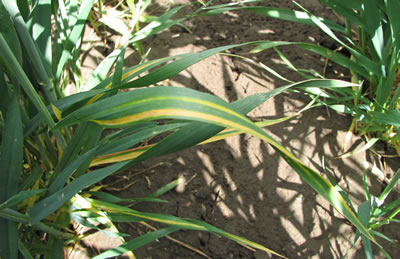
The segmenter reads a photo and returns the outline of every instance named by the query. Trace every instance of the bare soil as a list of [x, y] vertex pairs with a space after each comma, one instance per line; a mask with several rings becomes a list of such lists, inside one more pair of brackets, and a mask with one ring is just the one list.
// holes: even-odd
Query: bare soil
[[[185, 178], [184, 184], [162, 196], [168, 203], [143, 203], [135, 206], [135, 210], [163, 213], [202, 220], [222, 229], [261, 244], [290, 258], [339, 258], [346, 255], [352, 244], [356, 230], [321, 197], [312, 190], [269, 145], [250, 135], [241, 135], [148, 161], [124, 173], [109, 178], [105, 182], [110, 183], [123, 177], [127, 180], [113, 186], [120, 189], [116, 194], [123, 197], [143, 197], [180, 176]], [[351, 118], [322, 108], [317, 108], [308, 111], [286, 122], [266, 128], [267, 132], [310, 166], [322, 172], [322, 158], [334, 174], [335, 179], [344, 190], [351, 194], [352, 201], [358, 205], [364, 201], [362, 182], [365, 161], [386, 165], [389, 176], [400, 166], [397, 158], [378, 158], [371, 153], [361, 153], [345, 159], [336, 159], [341, 153]], [[239, 12], [230, 12], [216, 16], [197, 17], [184, 23], [192, 33], [181, 27], [174, 27], [143, 42], [144, 46], [151, 49], [150, 59], [190, 52], [194, 52], [225, 45], [260, 40], [281, 40], [314, 42], [334, 49], [336, 44], [316, 28], [273, 19], [243, 11]], [[214, 94], [229, 102], [260, 92], [265, 92], [286, 84], [245, 60], [217, 54], [195, 65], [164, 83], [175, 86], [183, 86]], [[244, 247], [230, 240], [203, 232], [179, 231], [170, 235], [205, 253], [211, 258], [272, 258], [269, 254]], [[276, 97], [252, 111], [248, 116], [254, 120], [273, 119], [296, 113], [310, 101], [308, 97], [298, 93], [286, 93]], [[280, 48], [284, 54], [298, 68], [311, 69], [330, 78], [349, 79], [346, 70], [320, 57], [295, 47]], [[164, 238], [134, 251], [137, 258], [202, 258], [205, 257], [175, 242]], [[293, 81], [302, 79], [282, 62], [274, 51], [267, 51], [253, 55], [248, 54], [248, 48], [234, 48], [229, 53], [247, 56], [255, 61], [264, 63]], [[337, 21], [337, 16], [315, 0], [307, 0], [300, 3], [312, 13]], [[97, 253], [114, 246], [110, 240], [98, 236], [84, 242], [87, 254], [92, 249]], [[122, 232], [128, 233], [135, 237], [151, 230], [142, 224], [118, 225]], [[178, 4], [190, 2], [158, 0], [151, 9], [157, 15]], [[370, 173], [369, 182], [372, 193], [378, 195], [385, 185]], [[296, 8], [291, 0], [264, 2], [260, 4], [286, 8]], [[364, 258], [360, 240], [348, 254], [348, 258]], [[383, 227], [383, 233], [398, 240], [400, 236], [398, 226]], [[385, 242], [381, 242], [394, 258], [400, 258], [400, 251]], [[134, 52], [126, 57], [127, 66], [136, 64], [138, 56]], [[353, 137], [350, 144], [361, 145], [361, 140]]]

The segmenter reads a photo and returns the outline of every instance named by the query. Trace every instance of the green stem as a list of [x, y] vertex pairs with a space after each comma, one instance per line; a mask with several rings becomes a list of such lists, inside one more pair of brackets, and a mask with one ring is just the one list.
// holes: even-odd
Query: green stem
[[3, 60], [6, 66], [8, 66], [21, 86], [36, 108], [43, 117], [45, 121], [50, 128], [54, 127], [55, 123], [49, 112], [36, 91], [19, 63], [13, 54], [2, 34], [0, 34], [0, 56]]
[[47, 73], [44, 65], [41, 60], [40, 54], [31, 36], [21, 15], [15, 1], [3, 1], [2, 2], [13, 20], [16, 29], [21, 40], [25, 47], [35, 69], [38, 73], [38, 75], [41, 81], [39, 83], [44, 93], [46, 98], [50, 103], [54, 103], [57, 99], [57, 97], [52, 84], [50, 81], [48, 73]]
[[[41, 114], [46, 124], [51, 128], [55, 127], [55, 123], [49, 112], [27, 76], [11, 50], [8, 45], [2, 34], [0, 32], [0, 57], [3, 61], [5, 66], [9, 68], [18, 82], [22, 87], [26, 94], [40, 114]], [[62, 135], [59, 131], [55, 131], [54, 134], [57, 141], [62, 149], [65, 149], [66, 145], [65, 141]]]
[[390, 220], [394, 218], [400, 211], [400, 207], [398, 207], [394, 212], [389, 215], [391, 216], [388, 216], [389, 221]]
[[376, 229], [384, 225], [390, 224], [390, 221], [386, 219], [382, 220], [381, 220], [375, 224], [371, 225], [370, 228], [372, 229]]
[[349, 19], [346, 19], [345, 26], [345, 33], [351, 40], [352, 38], [352, 25]]
[[[139, 55], [140, 53], [142, 60], [145, 56], [143, 44], [141, 40], [139, 40], [136, 45], [138, 49]], [[136, 23], [135, 28], [136, 26], [136, 31], [138, 32], [140, 30], [139, 23]]]
[[359, 31], [360, 37], [360, 46], [361, 50], [365, 57], [366, 55], [367, 57], [367, 36], [365, 31], [361, 28], [360, 29], [360, 33]]

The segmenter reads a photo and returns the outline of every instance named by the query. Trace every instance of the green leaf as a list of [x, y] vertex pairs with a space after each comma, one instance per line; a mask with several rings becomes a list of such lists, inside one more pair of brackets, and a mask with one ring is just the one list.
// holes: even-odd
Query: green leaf
[[398, 210], [400, 207], [400, 198], [399, 198], [394, 201], [386, 205], [381, 206], [377, 211], [377, 214], [373, 216], [380, 217], [381, 217], [393, 210], [397, 208]]
[[347, 204], [343, 198], [333, 185], [319, 175], [319, 174], [303, 164], [298, 162], [285, 156], [287, 155], [274, 147], [292, 168], [300, 175], [302, 179], [316, 191], [326, 199], [336, 209], [343, 215], [364, 235], [372, 241], [376, 242], [374, 238], [360, 221], [358, 217], [354, 213]]
[[[80, 92], [72, 95], [70, 96], [63, 97], [63, 98], [58, 100], [53, 104], [61, 111], [62, 111], [63, 116], [65, 116], [64, 111], [70, 109], [74, 109], [70, 107], [72, 107], [77, 104], [83, 103], [87, 103], [88, 99], [89, 99], [97, 95], [102, 94], [105, 92], [110, 91], [107, 89], [95, 89], [97, 90], [92, 90], [84, 92]], [[52, 111], [51, 107], [48, 107], [48, 110], [52, 112]]]
[[94, 150], [89, 151], [91, 152], [87, 152], [72, 161], [61, 171], [60, 171], [58, 175], [54, 180], [49, 186], [48, 191], [48, 195], [51, 195], [55, 193], [60, 190], [73, 174], [78, 170], [82, 168], [86, 170], [91, 160], [94, 155]]
[[[189, 89], [170, 87], [156, 87], [149, 89], [140, 89], [133, 91], [121, 93], [119, 94], [83, 107], [65, 117], [57, 124], [56, 128], [63, 127], [89, 120], [94, 121], [100, 124], [115, 127], [119, 127], [122, 125], [149, 121], [159, 117], [164, 117], [167, 115], [158, 115], [157, 111], [162, 112], [172, 113], [172, 109], [176, 109], [181, 112], [176, 113], [173, 117], [191, 119], [190, 112], [196, 112], [197, 108], [203, 109], [207, 112], [213, 113], [212, 109], [216, 108], [214, 114], [221, 112], [232, 118], [241, 116], [236, 113], [231, 112], [229, 108], [225, 107], [227, 104], [216, 97], [200, 93]], [[191, 111], [183, 111], [182, 108], [190, 107], [193, 103], [193, 107]], [[205, 113], [202, 117], [205, 122], [209, 122]], [[322, 84], [323, 81], [315, 81], [314, 84]], [[147, 118], [145, 113], [150, 114]], [[167, 106], [168, 110], [162, 108]], [[308, 81], [308, 86], [312, 83]]]
[[348, 194], [341, 188], [339, 184], [338, 184], [334, 181], [332, 172], [326, 167], [325, 158], [323, 155], [322, 160], [322, 166], [323, 170], [326, 174], [330, 182], [341, 195], [346, 202], [353, 211], [356, 211], [354, 207]]
[[121, 222], [130, 222], [134, 223], [135, 222], [139, 222], [143, 221], [142, 219], [131, 215], [127, 215], [122, 213], [116, 213], [108, 212], [107, 214], [112, 222], [116, 223]]
[[133, 43], [144, 39], [161, 31], [171, 27], [178, 24], [182, 21], [186, 19], [187, 18], [183, 18], [176, 20], [170, 20], [171, 17], [185, 6], [178, 6], [168, 11], [161, 16], [157, 19], [146, 26], [139, 31], [134, 34], [132, 38], [129, 39], [129, 43]]
[[38, 0], [32, 10], [30, 15], [31, 19], [28, 23], [32, 23], [31, 32], [32, 30], [32, 36], [36, 43], [42, 55], [46, 70], [49, 76], [51, 76], [52, 53], [51, 34], [51, 30], [52, 26], [51, 21], [52, 12], [51, 7], [51, 0]]
[[398, 1], [384, 1], [385, 6], [385, 10], [388, 16], [389, 20], [389, 25], [391, 32], [391, 40], [397, 51], [399, 51], [400, 49], [400, 37], [398, 32], [400, 31], [400, 16], [398, 15], [400, 12], [400, 2]]
[[[12, 18], [19, 37], [22, 43], [25, 48], [31, 63], [33, 70], [37, 73], [38, 82], [46, 97], [49, 102], [54, 102], [56, 99], [55, 90], [49, 78], [49, 74], [43, 62], [43, 58], [40, 51], [37, 46], [32, 37], [19, 11], [15, 1], [3, 1], [3, 3]], [[13, 72], [15, 73], [17, 69], [12, 68]], [[18, 74], [16, 78], [20, 77]], [[24, 86], [23, 82], [20, 84]]]
[[112, 87], [117, 87], [120, 85], [122, 76], [123, 74], [123, 68], [125, 57], [124, 59], [125, 52], [127, 45], [127, 41], [121, 48], [121, 50], [119, 56], [118, 55], [116, 65], [115, 67], [113, 76], [112, 81]]
[[22, 52], [18, 36], [13, 23], [10, 16], [1, 1], [0, 2], [0, 33], [2, 33], [15, 56], [19, 63], [22, 64]]
[[31, 215], [33, 224], [38, 222], [52, 213], [59, 208], [68, 201], [72, 197], [83, 189], [89, 186], [93, 185], [108, 176], [124, 167], [128, 162], [121, 162], [110, 166], [92, 171], [79, 177], [72, 181], [66, 186], [59, 190], [53, 194], [43, 199], [37, 203], [27, 212]]
[[[67, 147], [61, 159], [57, 165], [55, 169], [54, 173], [52, 177], [52, 181], [49, 186], [48, 194], [52, 194], [56, 191], [63, 187], [72, 174], [78, 176], [85, 172], [95, 154], [95, 149], [92, 149], [100, 138], [102, 130], [97, 124], [91, 123], [82, 123], [77, 129], [71, 141]], [[78, 157], [78, 153], [82, 152], [82, 155]]]
[[370, 76], [367, 68], [374, 67], [373, 71], [380, 71], [380, 68], [376, 64], [369, 60], [365, 61], [365, 64], [360, 64], [351, 60], [351, 59], [339, 53], [312, 43], [294, 42], [279, 41], [273, 42], [263, 41], [265, 42], [261, 42], [258, 46], [251, 51], [252, 53], [256, 53], [267, 49], [282, 46], [286, 46], [295, 45], [307, 50], [313, 52], [331, 60], [336, 63], [361, 75], [366, 78]]
[[358, 215], [357, 215], [361, 222], [366, 226], [368, 226], [370, 217], [371, 216], [372, 206], [372, 201], [370, 200], [368, 200], [364, 202], [358, 207]]
[[254, 44], [256, 43], [251, 42], [247, 43], [233, 45], [229, 45], [206, 50], [198, 53], [191, 53], [180, 56], [180, 58], [140, 78], [124, 84], [122, 84], [120, 88], [130, 88], [146, 86], [152, 85], [172, 77], [185, 69], [190, 66], [206, 58], [218, 53], [229, 49], [246, 45]]
[[137, 133], [144, 130], [158, 126], [158, 124], [154, 122], [148, 122], [150, 123], [145, 123], [133, 126], [118, 130], [109, 134], [108, 134], [102, 138], [98, 145], [99, 146], [97, 149], [98, 153], [102, 153], [105, 152], [106, 154], [106, 150], [101, 150], [100, 146], [102, 147], [113, 143], [111, 142], [117, 141], [122, 138], [129, 136], [134, 136], [136, 132]]
[[[114, 51], [111, 53], [104, 59], [101, 62], [91, 74], [89, 78], [86, 82], [84, 86], [81, 87], [81, 91], [87, 91], [91, 89], [95, 86], [101, 83], [101, 85], [105, 85], [104, 79], [105, 80], [109, 72], [119, 56], [121, 55], [121, 49], [117, 48], [119, 49], [112, 50]], [[110, 80], [111, 82], [111, 77]]]
[[10, 68], [14, 76], [20, 84], [28, 97], [29, 97], [35, 107], [40, 113], [47, 124], [52, 127], [54, 125], [54, 121], [51, 116], [29, 79], [21, 66], [16, 59], [8, 45], [5, 40], [2, 34], [0, 34], [0, 56], [7, 64]]
[[51, 236], [48, 244], [50, 252], [48, 254], [49, 258], [63, 258], [64, 254], [64, 240], [58, 239], [55, 238]]
[[368, 201], [371, 200], [371, 193], [370, 193], [368, 184], [367, 179], [367, 170], [365, 170], [363, 174], [363, 178], [362, 178], [364, 190], [365, 199]]
[[75, 24], [70, 26], [72, 30], [63, 43], [64, 47], [60, 59], [53, 63], [56, 67], [55, 72], [56, 79], [59, 79], [63, 70], [65, 65], [70, 57], [73, 49], [81, 38], [84, 26], [90, 11], [93, 5], [94, 0], [83, 0], [80, 7], [79, 12], [78, 18]]
[[[310, 25], [314, 25], [314, 24], [307, 14], [307, 13], [299, 11], [287, 9], [270, 7], [258, 6], [254, 6], [250, 7], [231, 7], [219, 8], [208, 11], [202, 15], [213, 15], [228, 11], [244, 10], [263, 15], [268, 17], [275, 18], [292, 22], [300, 23]], [[344, 27], [338, 24], [320, 17], [318, 17], [321, 21], [328, 25], [332, 29], [344, 33]]]
[[348, 1], [326, 0], [322, 0], [323, 3], [331, 8], [346, 19], [358, 25], [362, 28], [366, 26], [364, 22], [356, 10], [361, 11], [362, 1], [356, 0]]
[[107, 258], [120, 255], [131, 251], [135, 249], [143, 246], [151, 242], [164, 236], [179, 230], [179, 227], [173, 226], [165, 228], [162, 229], [147, 233], [127, 242], [122, 245], [115, 248], [111, 249], [96, 256], [92, 258], [95, 259]]
[[226, 232], [215, 227], [209, 224], [204, 222], [191, 219], [184, 219], [170, 215], [162, 214], [151, 213], [141, 212], [128, 208], [110, 203], [105, 202], [96, 200], [89, 199], [92, 204], [97, 207], [115, 213], [120, 213], [140, 218], [145, 221], [153, 221], [177, 227], [179, 229], [188, 229], [204, 231], [208, 231], [214, 234], [228, 238], [235, 241], [273, 254], [278, 256], [283, 257], [283, 256], [263, 246], [248, 240]]
[[373, 256], [372, 246], [371, 241], [363, 236], [362, 238], [362, 242], [365, 256], [366, 259], [371, 259], [375, 258]]
[[158, 197], [162, 195], [170, 190], [174, 188], [182, 182], [182, 179], [180, 178], [177, 179], [165, 185], [157, 190], [153, 193], [146, 197], [148, 197], [153, 198]]
[[28, 0], [17, 0], [18, 9], [20, 10], [22, 16], [25, 21], [28, 19], [28, 16], [30, 12], [30, 8], [29, 5]]
[[[18, 190], [18, 184], [19, 178], [22, 172], [23, 152], [23, 140], [21, 114], [17, 97], [15, 93], [13, 93], [10, 101], [5, 120], [5, 127], [3, 131], [2, 140], [0, 150], [0, 162], [1, 166], [0, 183], [0, 202], [3, 202], [17, 194]], [[17, 223], [0, 219], [0, 232], [2, 233], [0, 236], [0, 256], [4, 258], [18, 258], [18, 242]]]
[[34, 259], [34, 258], [29, 250], [20, 239], [18, 245], [19, 251], [25, 259]]
[[[224, 127], [201, 122], [191, 122], [191, 123], [165, 138], [155, 146], [142, 155], [140, 159], [144, 159], [176, 152], [195, 145], [208, 139], [224, 129]], [[230, 104], [233, 108], [237, 110], [242, 114], [246, 114], [264, 102], [290, 88], [314, 86], [326, 87], [336, 85], [338, 86], [348, 84], [343, 82], [337, 82], [326, 80], [311, 80], [280, 87], [269, 92], [256, 94], [242, 99]]]
[[43, 169], [38, 166], [34, 166], [32, 170], [30, 171], [28, 176], [23, 178], [23, 181], [20, 185], [19, 189], [20, 191], [28, 189], [37, 181], [43, 172]]
[[[136, 90], [119, 94], [86, 106], [72, 113], [59, 122], [56, 127], [63, 127], [85, 121], [93, 121], [104, 126], [119, 127], [149, 121], [160, 119], [182, 119], [207, 123], [239, 130], [253, 135], [271, 144], [300, 175], [305, 181], [326, 199], [340, 212], [344, 215], [366, 236], [374, 241], [374, 239], [361, 223], [348, 206], [341, 196], [331, 184], [316, 172], [306, 166], [297, 158], [270, 136], [257, 126], [239, 113], [231, 108], [227, 103], [216, 97], [185, 88], [165, 87], [155, 87]], [[138, 157], [135, 162], [141, 161], [146, 154], [145, 152], [143, 155]]]
[[[90, 228], [101, 232], [111, 237], [125, 237], [130, 235], [122, 233], [121, 233], [117, 231], [110, 231], [104, 230], [97, 226], [92, 223], [92, 221], [95, 221], [93, 215], [91, 215], [91, 218], [87, 218], [82, 215], [83, 213], [78, 212], [75, 212], [71, 213], [71, 219], [76, 222], [88, 228]], [[102, 217], [99, 215], [97, 215], [97, 217]], [[91, 214], [93, 214], [92, 211]], [[96, 222], [99, 223], [101, 222]]]
[[367, 150], [373, 146], [379, 139], [380, 138], [371, 138], [371, 139], [367, 141], [367, 143], [360, 148], [359, 148], [356, 150], [348, 152], [339, 156], [339, 158], [344, 158], [349, 157], [351, 156]]
[[[106, 77], [112, 66], [115, 62], [117, 58], [120, 54], [120, 49], [116, 49], [110, 54], [98, 65], [85, 84], [81, 89], [86, 91], [92, 89], [92, 88], [98, 90], [103, 89], [118, 88], [122, 87], [113, 87], [112, 84], [113, 77]], [[121, 78], [122, 82], [126, 82], [131, 79], [152, 68], [173, 59], [175, 59], [183, 55], [174, 56], [153, 60], [149, 61], [127, 68], [123, 70], [123, 74]]]
[[39, 195], [45, 191], [45, 189], [40, 189], [36, 190], [32, 190], [22, 191], [15, 195], [10, 198], [4, 202], [0, 204], [0, 210], [6, 208], [14, 207], [15, 206], [21, 202], [33, 196]]
[[399, 182], [400, 178], [400, 169], [398, 169], [396, 173], [389, 183], [385, 188], [381, 195], [379, 196], [379, 200], [383, 203], [396, 184]]
[[317, 17], [313, 15], [307, 11], [307, 13], [312, 21], [316, 24], [315, 25], [332, 38], [348, 50], [371, 74], [371, 71], [374, 75], [378, 76], [382, 76], [381, 64], [378, 64], [372, 61], [366, 56], [362, 53], [356, 48], [352, 48], [345, 43], [335, 35], [333, 31], [322, 21]]
[[[96, 124], [90, 123], [86, 123], [78, 126], [74, 133], [70, 143], [64, 151], [60, 161], [58, 162], [53, 175], [52, 176], [53, 179], [58, 177], [60, 173], [68, 164], [72, 163], [76, 159], [88, 140], [92, 136], [99, 137], [98, 128]], [[57, 189], [61, 187], [59, 186]]]
[[140, 201], [157, 202], [167, 202], [164, 200], [152, 198], [120, 198], [116, 196], [109, 193], [104, 192], [92, 191], [88, 191], [84, 193], [86, 193], [92, 195], [97, 198], [103, 201], [108, 202], [114, 203], [123, 202], [127, 202], [132, 203]]
[[[0, 61], [0, 111], [2, 114], [6, 114], [8, 108], [8, 104], [10, 99], [8, 91], [9, 90], [7, 86], [7, 84], [5, 80], [5, 73], [4, 68]], [[2, 125], [0, 128], [1, 130], [4, 126]], [[0, 121], [4, 122], [4, 118]], [[0, 131], [0, 135], [2, 132], [3, 131]], [[1, 137], [0, 140], [1, 142]]]
[[124, 13], [113, 8], [109, 8], [111, 9], [106, 9], [104, 14], [100, 17], [99, 21], [113, 30], [117, 32], [122, 35], [129, 29], [128, 26], [122, 18], [124, 14], [122, 14]]
[[390, 110], [388, 111], [383, 112], [385, 113], [377, 112], [373, 111], [372, 114], [375, 120], [379, 123], [381, 123], [385, 125], [392, 125], [398, 127], [400, 127], [400, 111], [398, 110]]
[[102, 145], [97, 149], [96, 156], [104, 155], [120, 151], [125, 150], [132, 147], [142, 141], [151, 137], [170, 131], [175, 130], [187, 124], [184, 123], [173, 123], [175, 124], [156, 125], [152, 127], [141, 130], [133, 133], [134, 134], [129, 134], [120, 138], [115, 138], [103, 145]]

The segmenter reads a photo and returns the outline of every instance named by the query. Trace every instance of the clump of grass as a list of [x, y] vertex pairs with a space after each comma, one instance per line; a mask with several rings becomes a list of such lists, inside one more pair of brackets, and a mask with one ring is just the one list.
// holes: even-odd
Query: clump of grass
[[[91, 16], [92, 24], [97, 22], [92, 13], [95, 0], [75, 1], [2, 1], [0, 3], [0, 130], [1, 134], [0, 161], [2, 165], [0, 184], [0, 244], [1, 258], [11, 258], [41, 256], [53, 258], [62, 257], [64, 246], [80, 241], [86, 235], [74, 235], [71, 226], [72, 222], [121, 238], [123, 245], [100, 254], [95, 258], [102, 258], [127, 253], [150, 242], [180, 229], [207, 231], [276, 255], [281, 255], [263, 246], [226, 232], [206, 223], [191, 219], [182, 219], [171, 215], [141, 212], [120, 204], [143, 202], [163, 202], [158, 197], [178, 184], [178, 180], [145, 197], [122, 199], [101, 191], [101, 186], [95, 185], [108, 176], [147, 159], [153, 158], [199, 144], [217, 140], [233, 134], [248, 133], [260, 138], [269, 143], [309, 185], [326, 199], [356, 227], [363, 236], [376, 243], [374, 236], [360, 220], [331, 183], [306, 165], [260, 128], [282, 120], [254, 123], [244, 115], [270, 98], [290, 88], [300, 88], [337, 89], [355, 87], [355, 84], [336, 80], [311, 80], [287, 85], [269, 92], [257, 94], [232, 103], [227, 103], [216, 97], [189, 89], [154, 85], [178, 73], [189, 66], [212, 55], [253, 42], [216, 48], [197, 53], [192, 53], [149, 61], [144, 58], [141, 63], [124, 69], [124, 54], [127, 47], [134, 45], [142, 55], [139, 45], [141, 40], [167, 28], [178, 24], [186, 18], [172, 19], [184, 6], [178, 6], [144, 24], [140, 23], [140, 17], [151, 1], [126, 2], [131, 10], [130, 21], [122, 33], [121, 43], [98, 65], [86, 82], [75, 81], [78, 92], [67, 97], [63, 91], [72, 82], [68, 73], [78, 73], [74, 78], [79, 78], [79, 64], [83, 30]], [[122, 233], [115, 227], [114, 222], [132, 222], [153, 221], [161, 223], [166, 227], [125, 242], [126, 234]], [[156, 144], [137, 148], [133, 147], [152, 137], [164, 133], [170, 133]], [[112, 134], [102, 134], [109, 128], [115, 129]], [[192, 16], [204, 10], [205, 6], [201, 6]], [[99, 0], [97, 8], [102, 8]], [[169, 123], [160, 123], [166, 119]]]
[[338, 50], [332, 50], [312, 43], [282, 41], [262, 43], [251, 52], [255, 53], [271, 48], [275, 49], [287, 65], [306, 79], [315, 78], [315, 73], [305, 73], [300, 69], [295, 68], [290, 62], [277, 48], [283, 46], [295, 45], [320, 55], [335, 63], [348, 69], [352, 77], [351, 81], [359, 85], [351, 89], [345, 88], [333, 91], [308, 91], [314, 96], [320, 96], [319, 103], [337, 111], [351, 115], [354, 119], [350, 129], [368, 141], [377, 138], [395, 149], [400, 156], [400, 143], [398, 134], [400, 125], [400, 91], [398, 86], [400, 81], [400, 72], [399, 67], [400, 55], [399, 22], [397, 14], [400, 10], [400, 4], [396, 1], [354, 1], [350, 4], [345, 0], [324, 1], [320, 1], [331, 8], [345, 21], [344, 25], [316, 16], [297, 4], [301, 11], [263, 6], [243, 6], [239, 4], [258, 1], [243, 1], [239, 3], [234, 3], [208, 7], [204, 15], [212, 15], [231, 10], [244, 10], [271, 17], [318, 27], [336, 42], [340, 47], [348, 52], [349, 56], [341, 54]]
[[[321, 2], [334, 11], [343, 19], [344, 25], [314, 15], [295, 2], [297, 10], [293, 10], [264, 6], [252, 6], [243, 4], [262, 1], [244, 1], [207, 7], [202, 15], [213, 15], [228, 11], [239, 10], [248, 11], [261, 15], [317, 27], [334, 40], [340, 47], [348, 52], [348, 56], [342, 54], [337, 50], [329, 49], [313, 43], [281, 41], [269, 42], [262, 41], [252, 52], [254, 53], [273, 48], [287, 65], [291, 69], [306, 79], [324, 78], [312, 71], [297, 69], [283, 53], [277, 48], [294, 45], [320, 55], [333, 62], [348, 69], [352, 81], [355, 85], [350, 88], [318, 88], [310, 87], [301, 89], [319, 105], [328, 107], [333, 110], [351, 115], [353, 119], [349, 132], [354, 132], [365, 139], [366, 143], [363, 147], [355, 151], [346, 153], [339, 157], [347, 157], [359, 151], [371, 150], [380, 157], [386, 156], [385, 152], [376, 152], [373, 147], [378, 141], [382, 141], [386, 145], [395, 149], [400, 157], [400, 142], [399, 138], [400, 128], [400, 76], [400, 57], [400, 1], [365, 1], [321, 0]], [[389, 204], [383, 204], [387, 195], [399, 181], [399, 170], [379, 198], [372, 196], [364, 179], [366, 201], [359, 206], [357, 215], [365, 227], [369, 229], [371, 234], [399, 246], [394, 240], [376, 231], [376, 228], [388, 223], [400, 223], [395, 217], [400, 212], [399, 199]], [[357, 231], [355, 242], [362, 236], [365, 254], [368, 258], [372, 258], [372, 246], [369, 238]], [[284, 81], [291, 82], [264, 64], [260, 64], [261, 67]], [[347, 194], [341, 190], [342, 196], [355, 211]], [[385, 255], [390, 258], [387, 252], [379, 246]]]

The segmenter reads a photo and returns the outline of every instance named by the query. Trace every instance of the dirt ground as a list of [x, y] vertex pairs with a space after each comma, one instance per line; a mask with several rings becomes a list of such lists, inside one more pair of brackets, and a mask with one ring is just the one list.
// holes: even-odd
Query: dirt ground
[[[339, 258], [346, 255], [353, 241], [355, 230], [299, 177], [276, 153], [269, 145], [250, 135], [241, 135], [217, 142], [193, 148], [154, 160], [147, 161], [123, 174], [115, 176], [105, 181], [109, 183], [123, 176], [128, 179], [114, 187], [123, 188], [116, 194], [122, 197], [143, 197], [180, 176], [185, 178], [184, 184], [162, 196], [168, 203], [144, 203], [134, 206], [135, 210], [163, 213], [202, 220], [222, 229], [261, 244], [290, 258]], [[309, 110], [287, 122], [266, 128], [267, 132], [310, 166], [322, 172], [322, 158], [334, 174], [336, 180], [342, 188], [351, 194], [352, 201], [357, 205], [364, 201], [362, 178], [365, 162], [385, 162], [389, 176], [400, 166], [397, 158], [380, 159], [370, 153], [361, 153], [345, 159], [336, 158], [342, 151], [345, 136], [352, 118], [321, 108]], [[243, 11], [239, 12], [230, 12], [216, 16], [198, 17], [183, 23], [191, 30], [191, 34], [181, 27], [174, 27], [143, 42], [144, 46], [151, 49], [150, 58], [154, 58], [198, 51], [229, 44], [260, 40], [279, 40], [315, 42], [334, 49], [336, 44], [316, 28], [272, 19]], [[230, 102], [258, 92], [265, 92], [285, 84], [254, 65], [241, 59], [220, 55], [215, 55], [197, 64], [164, 83], [175, 86], [183, 86], [214, 94]], [[203, 232], [179, 231], [170, 235], [205, 253], [211, 258], [271, 258], [268, 254], [244, 247], [230, 240]], [[295, 113], [311, 101], [308, 97], [298, 93], [287, 93], [276, 97], [252, 111], [248, 116], [254, 120], [274, 119]], [[325, 59], [294, 47], [280, 49], [296, 67], [311, 69], [330, 78], [350, 79], [345, 70], [329, 62], [325, 69]], [[134, 251], [137, 258], [203, 258], [205, 257], [175, 242], [163, 238]], [[267, 51], [253, 55], [248, 54], [248, 48], [235, 48], [229, 53], [248, 56], [255, 61], [264, 63], [291, 80], [302, 80], [297, 74], [288, 69], [274, 51]], [[308, 0], [299, 2], [312, 13], [334, 20], [339, 18], [316, 0]], [[116, 243], [98, 236], [84, 242], [88, 252], [93, 248], [95, 253], [113, 247]], [[159, 0], [150, 8], [157, 15], [174, 6], [188, 1], [175, 1]], [[128, 233], [135, 237], [151, 230], [145, 226], [139, 224], [118, 226], [122, 232]], [[260, 4], [288, 8], [296, 8], [291, 0], [267, 1]], [[372, 193], [378, 195], [383, 187], [381, 182], [370, 174], [369, 182]], [[348, 254], [348, 258], [365, 258], [359, 240]], [[383, 233], [400, 240], [400, 228], [392, 226], [383, 228]], [[400, 257], [400, 250], [381, 241], [395, 259]], [[134, 65], [138, 58], [136, 54], [127, 54], [126, 65]], [[362, 144], [360, 140], [354, 137], [350, 142], [355, 145]]]

